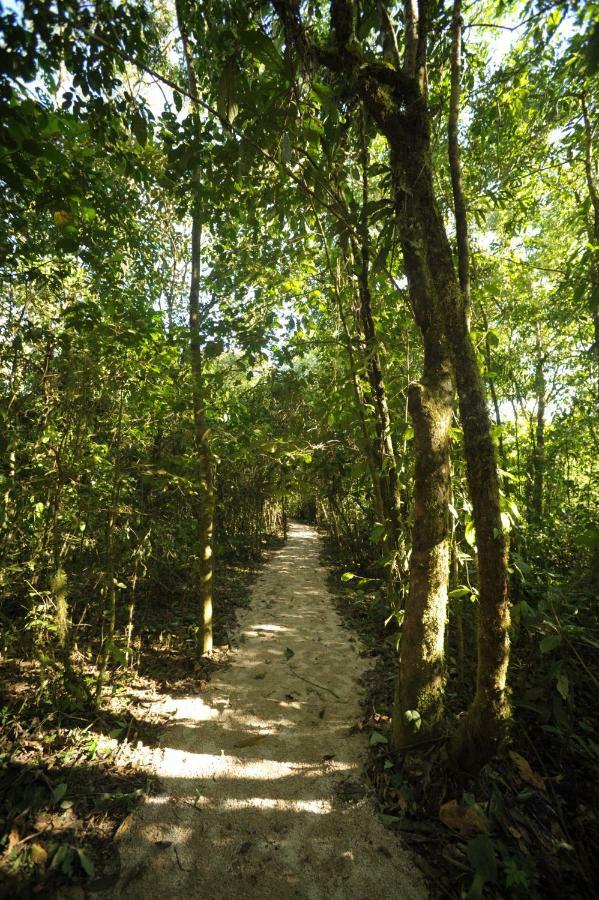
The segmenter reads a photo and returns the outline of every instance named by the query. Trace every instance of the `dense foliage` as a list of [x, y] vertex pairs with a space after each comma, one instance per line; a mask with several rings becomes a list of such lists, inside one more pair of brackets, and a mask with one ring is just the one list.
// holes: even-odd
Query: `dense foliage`
[[[419, 3], [420, 25], [406, 3], [242, 3], [235, 0], [100, 2], [25, 0], [4, 5], [0, 17], [0, 310], [1, 659], [33, 666], [36, 701], [78, 714], [99, 708], [149, 640], [146, 625], [172, 596], [185, 616], [190, 655], [212, 650], [212, 578], [239, 560], [258, 559], [269, 537], [284, 533], [286, 515], [306, 516], [327, 530], [340, 573], [364, 621], [387, 641], [386, 666], [399, 670], [383, 761], [390, 768], [421, 752], [445, 773], [466, 807], [487, 798], [501, 834], [494, 845], [485, 828], [456, 857], [455, 897], [473, 881], [469, 895], [592, 896], [592, 856], [598, 852], [597, 733], [599, 534], [597, 514], [599, 359], [598, 9], [595, 3]], [[536, 787], [543, 804], [540, 850], [522, 823], [502, 829], [501, 769], [482, 768], [511, 745], [517, 748], [524, 793]], [[407, 761], [389, 816], [430, 816], [431, 798], [415, 800]], [[226, 642], [226, 622], [215, 603], [216, 644]]]

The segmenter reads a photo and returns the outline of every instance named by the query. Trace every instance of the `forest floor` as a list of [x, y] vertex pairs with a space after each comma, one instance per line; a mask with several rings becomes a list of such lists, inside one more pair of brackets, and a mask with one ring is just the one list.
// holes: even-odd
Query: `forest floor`
[[[116, 885], [119, 875], [119, 861], [114, 842], [127, 827], [132, 813], [146, 793], [155, 792], [157, 785], [151, 765], [153, 753], [169, 720], [156, 702], [165, 694], [183, 696], [202, 691], [212, 674], [226, 664], [230, 651], [228, 644], [239, 610], [249, 603], [249, 591], [262, 565], [244, 558], [220, 558], [215, 586], [215, 650], [211, 657], [198, 659], [195, 653], [196, 612], [187, 593], [173, 590], [166, 610], [163, 596], [145, 596], [140, 600], [136, 630], [139, 636], [130, 665], [113, 668], [97, 707], [65, 692], [60, 670], [48, 668], [52, 662], [21, 642], [22, 622], [4, 634], [0, 662], [0, 900], [39, 898], [46, 900], [78, 900]], [[96, 674], [97, 647], [80, 644], [72, 657], [80, 678], [93, 685]], [[263, 545], [281, 546], [276, 539]], [[14, 622], [18, 623], [18, 609], [14, 609]]]
[[208, 896], [230, 900], [272, 897], [358, 899], [378, 893], [407, 900], [427, 896], [423, 880], [411, 856], [379, 820], [363, 770], [366, 742], [360, 719], [361, 681], [367, 667], [362, 645], [344, 629], [326, 585], [326, 571], [319, 563], [320, 542], [316, 533], [305, 525], [291, 524], [287, 545], [275, 552], [254, 586], [251, 606], [241, 613], [235, 648], [227, 668], [217, 671], [203, 691], [174, 696], [165, 691], [154, 706], [157, 714], [170, 716], [170, 723], [152, 754], [151, 767], [161, 785], [119, 830], [121, 880], [103, 896], [135, 898]]

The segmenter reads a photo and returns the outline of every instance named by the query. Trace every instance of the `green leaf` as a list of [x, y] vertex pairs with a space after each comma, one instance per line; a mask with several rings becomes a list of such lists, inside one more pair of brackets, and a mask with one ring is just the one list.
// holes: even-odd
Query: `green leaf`
[[557, 677], [556, 685], [558, 693], [559, 693], [563, 700], [567, 700], [569, 695], [569, 681], [568, 676], [564, 673], [560, 672]]
[[146, 120], [140, 112], [136, 110], [133, 115], [131, 123], [131, 129], [132, 133], [140, 145], [145, 146], [148, 138], [148, 129]]
[[70, 848], [68, 844], [61, 844], [56, 850], [52, 858], [52, 861], [49, 868], [54, 869], [59, 868], [66, 859], [68, 857]]
[[469, 840], [466, 849], [466, 855], [475, 873], [473, 882], [467, 896], [469, 900], [478, 900], [482, 895], [483, 888], [486, 882], [497, 882], [497, 864], [492, 841], [488, 834], [481, 834]]
[[370, 736], [369, 742], [370, 746], [383, 745], [388, 744], [388, 740], [386, 736], [377, 731], [373, 731]]
[[346, 582], [354, 579], [358, 576], [350, 572], [346, 572], [341, 575], [341, 580], [342, 582]]
[[92, 860], [85, 850], [81, 848], [76, 848], [80, 863], [82, 867], [88, 876], [93, 877], [95, 871], [94, 864]]
[[449, 597], [453, 599], [454, 598], [459, 598], [471, 595], [471, 588], [465, 586], [461, 586], [449, 592]]
[[473, 547], [475, 546], [476, 538], [474, 523], [471, 517], [469, 515], [466, 520], [465, 529], [465, 539], [469, 546]]
[[406, 720], [411, 723], [412, 728], [416, 731], [420, 730], [422, 723], [421, 716], [418, 710], [406, 710], [403, 715]]
[[255, 30], [248, 31], [243, 31], [240, 37], [242, 44], [255, 59], [264, 64], [266, 68], [279, 74], [284, 74], [284, 66], [282, 60], [276, 47], [270, 38], [266, 36], [263, 32]]
[[540, 649], [541, 653], [545, 654], [550, 652], [560, 645], [562, 640], [561, 635], [555, 634], [545, 636], [540, 644]]
[[112, 657], [118, 664], [125, 665], [127, 662], [127, 657], [125, 652], [116, 644], [112, 643], [110, 646], [110, 653]]
[[67, 791], [67, 783], [60, 783], [54, 788], [52, 796], [52, 803], [59, 803], [64, 797]]
[[380, 813], [378, 817], [382, 824], [387, 828], [392, 828], [397, 825], [401, 822], [401, 818], [397, 816], [393, 816], [385, 813]]
[[233, 58], [229, 57], [220, 77], [218, 88], [217, 109], [220, 115], [228, 124], [232, 124], [238, 114], [239, 108], [236, 99], [236, 75]]
[[288, 133], [284, 132], [281, 142], [281, 160], [285, 165], [289, 165], [292, 160], [292, 152], [291, 145]]
[[321, 82], [315, 81], [312, 85], [312, 91], [321, 105], [326, 107], [332, 111], [336, 111], [337, 108], [335, 104], [332, 89], [327, 85]]

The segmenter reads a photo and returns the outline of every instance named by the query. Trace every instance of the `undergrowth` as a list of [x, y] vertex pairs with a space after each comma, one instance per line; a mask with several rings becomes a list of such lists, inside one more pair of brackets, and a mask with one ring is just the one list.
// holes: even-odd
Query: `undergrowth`
[[[258, 573], [259, 562], [228, 560], [221, 564], [215, 584], [215, 636], [217, 649], [210, 658], [198, 659], [194, 651], [196, 614], [184, 592], [170, 597], [168, 615], [161, 601], [145, 603], [137, 648], [129, 666], [114, 664], [99, 705], [90, 705], [84, 696], [68, 692], [63, 679], [48, 678], [39, 659], [24, 659], [18, 641], [6, 642], [0, 665], [0, 899], [47, 897], [53, 900], [80, 900], [87, 892], [111, 889], [119, 879], [119, 859], [114, 840], [143, 796], [155, 788], [149, 763], [166, 721], [151, 705], [162, 694], [200, 693], [213, 671], [225, 662], [236, 609], [248, 603], [249, 587]], [[79, 649], [73, 658], [77, 680], [93, 683], [96, 676], [93, 648]]]
[[[419, 863], [428, 878], [432, 897], [452, 898], [496, 898], [525, 896], [545, 900], [596, 898], [599, 884], [595, 867], [599, 852], [599, 742], [597, 708], [599, 625], [595, 605], [589, 602], [593, 575], [567, 579], [523, 564], [518, 572], [518, 598], [512, 609], [512, 650], [510, 681], [513, 714], [509, 736], [499, 756], [473, 780], [452, 769], [446, 754], [446, 734], [399, 759], [391, 751], [388, 740], [399, 635], [397, 619], [392, 617], [375, 579], [341, 580], [345, 564], [329, 539], [325, 552], [328, 564], [335, 566], [330, 585], [345, 623], [358, 631], [374, 661], [365, 679], [367, 690], [364, 725], [370, 732], [368, 772], [375, 787], [385, 825], [397, 831], [418, 856]], [[460, 678], [453, 621], [448, 626], [446, 728], [451, 728], [470, 700], [473, 688], [475, 661], [467, 657]], [[461, 610], [465, 630], [474, 631], [475, 604], [466, 601]]]

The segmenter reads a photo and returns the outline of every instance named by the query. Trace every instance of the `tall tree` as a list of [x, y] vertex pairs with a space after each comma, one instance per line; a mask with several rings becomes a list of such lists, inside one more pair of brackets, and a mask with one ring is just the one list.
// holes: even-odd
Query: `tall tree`
[[[506, 686], [509, 620], [506, 549], [500, 510], [498, 474], [484, 387], [469, 330], [466, 302], [455, 270], [451, 248], [435, 194], [430, 136], [431, 116], [428, 99], [428, 48], [432, 11], [428, 0], [404, 4], [404, 60], [374, 59], [365, 51], [356, 33], [357, 6], [348, 0], [332, 0], [330, 6], [331, 44], [323, 47], [308, 43], [298, 3], [275, 3], [284, 21], [289, 41], [341, 79], [347, 92], [360, 99], [389, 144], [397, 191], [396, 211], [411, 300], [425, 347], [425, 374], [419, 385], [412, 388], [410, 402], [417, 451], [416, 508], [411, 575], [410, 608], [418, 606], [413, 633], [407, 621], [403, 626], [406, 648], [416, 645], [426, 650], [426, 657], [413, 662], [402, 655], [394, 729], [396, 742], [401, 744], [405, 718], [414, 710], [425, 709], [433, 696], [438, 707], [442, 678], [441, 618], [444, 622], [448, 563], [447, 538], [447, 505], [449, 498], [448, 448], [454, 377], [459, 397], [468, 477], [478, 549], [479, 587], [478, 666], [475, 698], [452, 743], [453, 757], [466, 769], [477, 769], [495, 750], [508, 713]], [[388, 10], [381, 18], [381, 44], [389, 49], [395, 40]], [[406, 682], [405, 672], [419, 685], [416, 691], [405, 691], [420, 703], [408, 709], [402, 687]]]
[[[198, 550], [198, 597], [200, 620], [200, 636], [199, 641], [202, 653], [209, 653], [213, 646], [213, 543], [215, 496], [213, 457], [210, 441], [210, 432], [206, 415], [206, 402], [201, 345], [200, 316], [202, 211], [200, 194], [201, 186], [197, 181], [193, 186], [194, 195], [191, 199], [191, 273], [189, 293], [189, 340], [192, 374], [192, 392], [197, 464], [198, 502], [197, 506]], [[186, 66], [194, 123], [199, 124], [198, 89], [193, 60], [190, 52], [186, 12], [182, 0], [177, 0], [176, 13]], [[196, 132], [196, 141], [200, 142], [200, 134]]]

